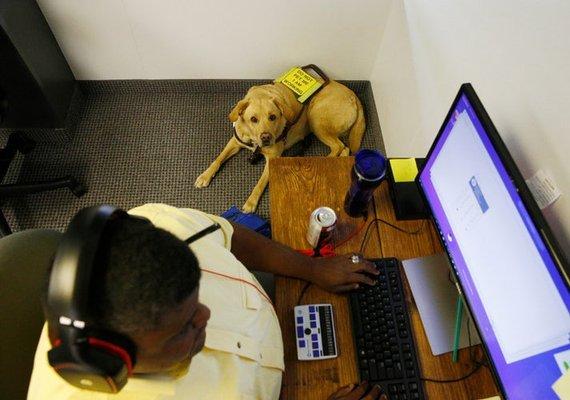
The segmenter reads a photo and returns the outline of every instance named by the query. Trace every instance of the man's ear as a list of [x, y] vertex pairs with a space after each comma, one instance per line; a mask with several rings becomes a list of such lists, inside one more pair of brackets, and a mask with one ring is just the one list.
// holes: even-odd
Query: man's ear
[[240, 100], [232, 110], [228, 116], [230, 121], [233, 122], [237, 121], [237, 120], [243, 113], [248, 106], [249, 105], [249, 101], [245, 100]]
[[294, 122], [295, 118], [295, 114], [293, 110], [286, 104], [279, 100], [275, 98], [272, 99], [274, 103], [281, 111], [286, 120], [290, 123]]

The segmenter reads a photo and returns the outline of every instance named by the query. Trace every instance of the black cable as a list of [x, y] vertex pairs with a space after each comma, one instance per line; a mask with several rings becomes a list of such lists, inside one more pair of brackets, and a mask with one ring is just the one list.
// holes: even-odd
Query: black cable
[[[413, 231], [409, 231], [401, 228], [381, 218], [372, 219], [367, 228], [360, 247], [359, 254], [363, 254], [366, 245], [368, 240], [368, 236], [371, 228], [373, 224], [383, 223], [398, 231], [411, 235], [416, 235], [420, 233], [424, 228], [426, 224], [426, 220], [423, 221], [419, 228]], [[375, 202], [374, 198], [371, 199], [374, 204], [374, 209], [376, 209]]]
[[441, 380], [422, 377], [420, 377], [420, 380], [429, 382], [438, 383], [452, 383], [462, 381], [468, 378], [477, 372], [484, 364], [480, 363], [478, 363], [470, 372], [463, 376], [455, 379]]
[[484, 362], [476, 360], [473, 354], [474, 350], [472, 346], [470, 323], [471, 319], [468, 317], [467, 323], [468, 341], [469, 347], [470, 361], [474, 364], [474, 368], [468, 373], [458, 378], [450, 379], [434, 379], [430, 378], [420, 377], [420, 380], [425, 381], [436, 383], [451, 383], [458, 382], [464, 380], [468, 378], [474, 374], [482, 367], [487, 366]]

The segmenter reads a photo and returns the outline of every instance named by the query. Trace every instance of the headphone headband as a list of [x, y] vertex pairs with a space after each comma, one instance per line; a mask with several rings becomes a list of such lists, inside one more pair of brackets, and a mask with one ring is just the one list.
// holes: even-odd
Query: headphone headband
[[108, 222], [114, 218], [127, 216], [126, 212], [110, 205], [104, 205], [99, 207], [89, 207], [82, 210], [72, 219], [65, 233], [56, 253], [49, 282], [48, 293], [48, 306], [50, 322], [56, 323], [67, 322], [66, 318], [79, 329], [88, 314], [89, 288], [97, 252], [102, 234]]

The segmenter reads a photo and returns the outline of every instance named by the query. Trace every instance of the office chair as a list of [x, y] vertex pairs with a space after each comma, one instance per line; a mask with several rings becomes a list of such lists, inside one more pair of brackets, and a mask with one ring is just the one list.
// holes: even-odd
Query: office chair
[[1, 398], [12, 399], [25, 399], [32, 370], [35, 352], [44, 322], [44, 317], [41, 302], [41, 297], [45, 290], [47, 268], [54, 255], [62, 234], [56, 231], [35, 229], [18, 232], [0, 239], [0, 380], [2, 389]]
[[[76, 197], [80, 197], [86, 193], [86, 189], [72, 176], [64, 176], [66, 177], [39, 182], [8, 184], [0, 184], [0, 207], [5, 199], [9, 197], [41, 192], [68, 187]], [[0, 150], [0, 183], [3, 180], [11, 162], [18, 151], [23, 154], [29, 153], [35, 146], [35, 142], [27, 137], [21, 132], [15, 132], [10, 135], [6, 146]], [[0, 237], [8, 235], [12, 233], [10, 228], [1, 210], [0, 211]]]

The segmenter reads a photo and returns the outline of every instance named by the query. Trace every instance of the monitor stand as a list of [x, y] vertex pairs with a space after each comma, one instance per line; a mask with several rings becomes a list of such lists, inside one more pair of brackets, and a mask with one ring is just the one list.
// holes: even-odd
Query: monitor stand
[[469, 331], [471, 338], [471, 345], [480, 344], [480, 339], [472, 321], [468, 329], [467, 322], [470, 318], [468, 309], [464, 306], [461, 315], [461, 326], [456, 325], [458, 297], [458, 292], [447, 256], [442, 253], [436, 255], [406, 260], [401, 261], [407, 278], [425, 330], [433, 354], [437, 356], [454, 350], [455, 336], [457, 331], [459, 333], [457, 348], [464, 348], [469, 346]]

